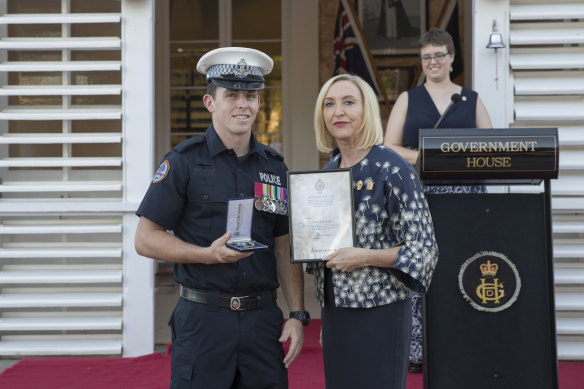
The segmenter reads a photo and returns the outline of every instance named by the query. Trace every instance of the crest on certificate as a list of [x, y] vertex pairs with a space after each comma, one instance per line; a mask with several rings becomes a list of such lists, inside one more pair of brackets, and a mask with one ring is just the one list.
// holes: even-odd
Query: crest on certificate
[[315, 188], [319, 193], [323, 191], [325, 189], [325, 185], [323, 181], [320, 179], [318, 179], [315, 184]]
[[170, 165], [168, 160], [164, 160], [159, 167], [153, 178], [153, 183], [157, 183], [160, 182], [165, 179], [168, 174], [170, 170]]

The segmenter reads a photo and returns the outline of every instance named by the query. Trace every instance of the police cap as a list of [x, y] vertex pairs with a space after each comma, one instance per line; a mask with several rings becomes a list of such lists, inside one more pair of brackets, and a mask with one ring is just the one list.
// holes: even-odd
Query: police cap
[[264, 88], [264, 79], [262, 75], [270, 73], [273, 67], [273, 61], [269, 56], [262, 52], [254, 49], [239, 47], [223, 47], [211, 51], [202, 56], [197, 65], [197, 70], [206, 76], [207, 82], [211, 82], [220, 87], [239, 90], [260, 90]]

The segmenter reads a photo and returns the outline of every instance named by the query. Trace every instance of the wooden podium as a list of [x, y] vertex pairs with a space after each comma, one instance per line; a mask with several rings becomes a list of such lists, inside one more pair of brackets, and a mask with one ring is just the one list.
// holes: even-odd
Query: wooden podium
[[527, 128], [522, 129], [444, 129], [420, 130], [418, 172], [424, 185], [486, 185], [488, 191], [490, 185], [543, 185], [544, 193], [427, 194], [439, 249], [439, 260], [429, 289], [424, 299], [424, 389], [558, 389], [551, 218], [550, 179], [558, 178], [558, 151], [557, 128]]

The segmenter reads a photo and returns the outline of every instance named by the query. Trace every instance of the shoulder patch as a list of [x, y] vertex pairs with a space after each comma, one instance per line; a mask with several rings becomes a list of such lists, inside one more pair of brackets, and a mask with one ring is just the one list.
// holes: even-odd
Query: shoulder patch
[[153, 178], [153, 183], [157, 183], [160, 182], [165, 179], [168, 174], [170, 170], [170, 164], [168, 160], [164, 160], [159, 167]]
[[181, 153], [191, 148], [197, 144], [203, 143], [205, 141], [205, 137], [202, 135], [200, 135], [186, 140], [180, 143], [176, 146], [174, 150], [179, 153]]

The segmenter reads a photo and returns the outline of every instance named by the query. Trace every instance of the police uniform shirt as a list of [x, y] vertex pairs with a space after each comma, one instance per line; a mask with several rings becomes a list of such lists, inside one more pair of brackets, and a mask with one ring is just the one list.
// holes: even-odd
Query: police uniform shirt
[[[192, 138], [181, 143], [166, 155], [136, 214], [144, 217], [175, 234], [181, 240], [203, 247], [207, 247], [226, 232], [226, 219], [227, 203], [229, 199], [254, 196], [254, 182], [286, 187], [286, 166], [281, 155], [270, 148], [258, 142], [252, 132], [249, 153], [239, 159], [234, 151], [226, 149], [212, 125], [203, 136]], [[189, 288], [235, 294], [247, 292], [272, 290], [278, 288], [274, 251], [274, 238], [288, 233], [288, 217], [253, 209], [251, 239], [268, 246], [268, 250], [259, 251], [235, 263], [221, 264], [174, 264], [174, 277], [177, 282]]]

